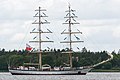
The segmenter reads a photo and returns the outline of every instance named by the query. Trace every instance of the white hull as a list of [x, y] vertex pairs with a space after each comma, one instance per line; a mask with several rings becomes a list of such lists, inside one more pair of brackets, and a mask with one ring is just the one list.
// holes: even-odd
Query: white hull
[[9, 70], [12, 75], [87, 75], [85, 74], [89, 72], [88, 71], [92, 70], [90, 69], [80, 69], [82, 70], [78, 70], [66, 71], [30, 71], [24, 70], [26, 71], [20, 70]]

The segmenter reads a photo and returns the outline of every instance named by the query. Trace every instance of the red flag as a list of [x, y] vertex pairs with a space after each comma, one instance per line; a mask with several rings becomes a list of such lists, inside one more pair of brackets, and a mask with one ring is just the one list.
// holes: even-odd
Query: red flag
[[31, 51], [32, 49], [32, 47], [30, 45], [26, 44], [26, 49], [27, 51]]

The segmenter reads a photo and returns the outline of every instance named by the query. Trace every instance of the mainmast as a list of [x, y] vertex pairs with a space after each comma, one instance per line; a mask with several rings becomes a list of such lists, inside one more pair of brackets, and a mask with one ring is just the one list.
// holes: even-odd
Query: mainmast
[[68, 6], [69, 8], [70, 9], [64, 12], [68, 13], [65, 15], [67, 16], [63, 18], [67, 18], [65, 22], [65, 23], [62, 24], [68, 24], [68, 32], [65, 32], [65, 30], [60, 34], [68, 34], [69, 38], [69, 40], [68, 41], [64, 41], [60, 43], [69, 43], [69, 62], [71, 69], [72, 67], [72, 52], [73, 54], [72, 47], [72, 43], [75, 43], [82, 42], [84, 41], [73, 41], [72, 38], [73, 33], [74, 35], [77, 39], [78, 40], [79, 38], [74, 34], [80, 34], [78, 33], [82, 34], [82, 32], [80, 32], [77, 28], [78, 31], [77, 32], [73, 32], [71, 27], [73, 26], [71, 25], [78, 24], [80, 23], [76, 22], [77, 21], [73, 18], [77, 18], [77, 17], [74, 12], [76, 11], [74, 10], [72, 10], [70, 5]]
[[42, 24], [47, 24], [51, 23], [46, 20], [42, 21], [43, 16], [44, 17], [49, 17], [43, 12], [47, 11], [45, 9], [41, 9], [41, 7], [38, 8], [40, 9], [34, 10], [37, 12], [34, 17], [37, 17], [38, 19], [39, 20], [35, 20], [32, 24], [37, 24], [38, 26], [38, 31], [37, 32], [33, 31], [29, 33], [33, 33], [38, 34], [38, 41], [31, 41], [29, 42], [34, 42], [39, 44], [39, 51], [36, 53], [39, 53], [39, 64], [38, 62], [39, 66], [39, 70], [42, 70], [42, 43], [45, 42], [54, 42], [52, 41], [46, 41], [42, 40], [42, 34], [45, 33], [52, 33], [48, 28], [47, 31], [43, 31], [42, 28]]

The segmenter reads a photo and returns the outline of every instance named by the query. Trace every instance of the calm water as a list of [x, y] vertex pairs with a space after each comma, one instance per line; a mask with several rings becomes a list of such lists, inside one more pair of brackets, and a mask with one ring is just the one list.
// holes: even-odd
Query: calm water
[[49, 75], [45, 76], [41, 75], [12, 75], [9, 73], [0, 73], [0, 80], [120, 80], [120, 73], [115, 73], [117, 72], [112, 73], [108, 72], [110, 73], [89, 73], [86, 75], [56, 75], [58, 76], [53, 75]]

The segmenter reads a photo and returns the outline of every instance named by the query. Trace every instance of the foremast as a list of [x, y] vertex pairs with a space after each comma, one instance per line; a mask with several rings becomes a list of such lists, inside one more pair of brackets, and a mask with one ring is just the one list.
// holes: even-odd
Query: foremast
[[76, 22], [75, 18], [77, 18], [77, 17], [74, 12], [76, 11], [74, 10], [72, 10], [70, 5], [68, 6], [69, 10], [65, 11], [67, 14], [65, 15], [67, 16], [63, 18], [67, 18], [66, 19], [65, 23], [62, 24], [68, 24], [68, 32], [65, 32], [65, 30], [60, 34], [68, 34], [69, 38], [69, 40], [68, 41], [64, 41], [60, 43], [69, 43], [69, 53], [68, 51], [69, 55], [69, 62], [71, 69], [73, 67], [72, 62], [72, 54], [73, 52], [72, 47], [72, 43], [84, 42], [82, 41], [73, 41], [72, 38], [73, 33], [75, 37], [77, 38], [79, 38], [75, 36], [75, 34], [81, 34], [83, 33], [78, 30], [77, 32], [73, 32], [72, 29], [72, 25], [77, 24], [81, 24], [77, 22]]
[[45, 42], [54, 42], [52, 41], [48, 41], [42, 40], [42, 34], [45, 33], [52, 33], [48, 28], [47, 30], [49, 31], [43, 31], [42, 28], [42, 24], [47, 24], [51, 23], [47, 21], [48, 20], [42, 21], [43, 16], [44, 17], [49, 17], [43, 12], [47, 11], [45, 9], [41, 9], [41, 7], [38, 8], [40, 9], [34, 10], [38, 13], [34, 14], [36, 15], [32, 17], [35, 17], [39, 20], [35, 20], [32, 24], [37, 24], [38, 26], [38, 31], [37, 32], [33, 32], [33, 31], [29, 33], [33, 33], [38, 34], [38, 40], [36, 41], [29, 41], [33, 43], [33, 42], [38, 43], [39, 47], [38, 51], [36, 53], [40, 54], [39, 55], [39, 60], [38, 67], [39, 65], [39, 70], [42, 70], [42, 43]]

